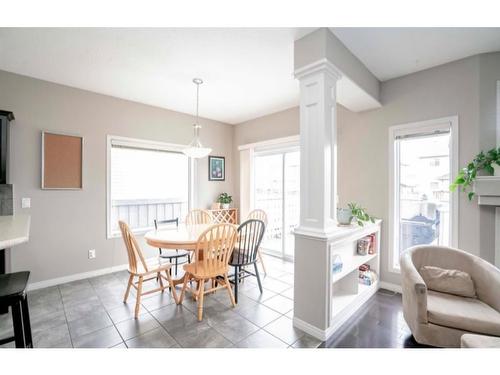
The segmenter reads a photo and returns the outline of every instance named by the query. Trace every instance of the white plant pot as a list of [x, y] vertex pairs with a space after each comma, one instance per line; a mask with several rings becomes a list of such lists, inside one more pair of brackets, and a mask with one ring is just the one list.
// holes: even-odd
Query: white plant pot
[[499, 165], [495, 163], [496, 164], [492, 164], [492, 166], [494, 170], [494, 176], [499, 177], [500, 177], [500, 165]]
[[222, 204], [222, 209], [229, 209], [230, 205], [231, 204]]
[[338, 224], [343, 225], [351, 225], [352, 220], [353, 218], [352, 211], [351, 209], [341, 208], [337, 208], [337, 218]]

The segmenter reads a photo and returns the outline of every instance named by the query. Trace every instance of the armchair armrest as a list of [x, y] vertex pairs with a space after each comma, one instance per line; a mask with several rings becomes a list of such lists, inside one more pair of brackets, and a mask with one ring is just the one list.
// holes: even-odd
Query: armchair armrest
[[[427, 286], [419, 273], [415, 267], [411, 258], [411, 251], [406, 251], [401, 255], [400, 262], [402, 281], [403, 297], [403, 305], [405, 317], [413, 322], [421, 324], [425, 324], [428, 322], [427, 313]], [[411, 325], [411, 321], [407, 323]]]

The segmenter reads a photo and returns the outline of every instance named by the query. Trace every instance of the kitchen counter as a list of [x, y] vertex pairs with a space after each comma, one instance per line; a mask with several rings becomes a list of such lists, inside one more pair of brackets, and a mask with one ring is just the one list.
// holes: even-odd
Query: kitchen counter
[[29, 240], [30, 220], [30, 215], [18, 214], [20, 215], [4, 216], [0, 216], [0, 249], [10, 248], [16, 245], [27, 242]]

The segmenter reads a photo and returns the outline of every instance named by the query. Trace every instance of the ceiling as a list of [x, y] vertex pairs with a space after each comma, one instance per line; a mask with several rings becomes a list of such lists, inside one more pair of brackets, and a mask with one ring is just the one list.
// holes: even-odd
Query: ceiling
[[[200, 77], [206, 82], [200, 87], [200, 116], [234, 124], [298, 105], [299, 90], [298, 83], [293, 76], [293, 41], [315, 29], [299, 28], [174, 29], [48, 28], [0, 28], [0, 69], [49, 81], [121, 98], [192, 114], [195, 112], [195, 88], [191, 78]], [[478, 53], [500, 50], [500, 29], [332, 28], [333, 32], [381, 81], [403, 75]], [[339, 101], [352, 99], [353, 92], [340, 86], [338, 94]]]
[[353, 54], [357, 56], [374, 75], [381, 81], [398, 77], [477, 54], [496, 51], [500, 51], [500, 28], [331, 28], [332, 31]]

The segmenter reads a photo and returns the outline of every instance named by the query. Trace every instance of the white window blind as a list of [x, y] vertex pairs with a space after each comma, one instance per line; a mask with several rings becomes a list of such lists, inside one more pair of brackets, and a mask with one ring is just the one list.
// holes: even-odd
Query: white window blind
[[174, 218], [178, 218], [182, 221], [187, 213], [189, 204], [189, 160], [183, 153], [158, 148], [147, 144], [136, 146], [111, 142], [109, 179], [110, 183], [110, 220], [111, 236], [119, 233], [118, 220], [124, 220], [135, 232], [147, 230], [153, 227], [155, 219], [161, 220]]

